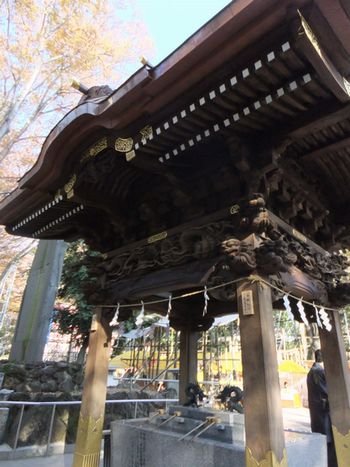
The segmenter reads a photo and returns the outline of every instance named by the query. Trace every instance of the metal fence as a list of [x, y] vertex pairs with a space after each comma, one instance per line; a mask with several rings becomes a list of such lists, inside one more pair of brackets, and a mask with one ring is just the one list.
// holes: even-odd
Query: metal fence
[[[20, 412], [15, 437], [12, 450], [9, 457], [13, 459], [15, 458], [18, 445], [19, 437], [22, 425], [24, 412], [26, 407], [52, 407], [49, 420], [49, 424], [46, 447], [44, 451], [45, 456], [50, 456], [50, 450], [55, 417], [57, 407], [64, 406], [79, 406], [82, 401], [64, 401], [40, 402], [18, 401], [0, 401], [0, 407], [20, 407]], [[177, 403], [179, 399], [154, 398], [156, 399], [138, 399], [106, 400], [106, 405], [113, 404], [135, 404], [134, 409], [133, 418], [138, 418], [138, 413], [140, 404], [151, 404], [164, 405], [166, 410], [169, 403]], [[104, 464], [106, 467], [109, 465], [110, 451], [110, 430], [104, 430], [104, 435], [105, 439], [104, 444], [106, 449], [106, 458]]]

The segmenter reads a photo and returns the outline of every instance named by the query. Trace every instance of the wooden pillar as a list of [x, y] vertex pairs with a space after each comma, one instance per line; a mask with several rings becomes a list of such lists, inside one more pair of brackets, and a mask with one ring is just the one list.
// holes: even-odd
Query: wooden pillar
[[322, 354], [324, 361], [326, 379], [329, 396], [330, 410], [331, 421], [338, 464], [338, 467], [346, 467], [350, 466], [350, 380], [344, 344], [341, 329], [339, 312], [335, 312], [327, 311], [330, 317], [330, 321], [333, 329], [329, 332], [321, 328], [319, 332], [320, 336]]
[[189, 329], [185, 329], [180, 331], [180, 365], [179, 388], [179, 403], [183, 404], [187, 402], [187, 398], [185, 390], [188, 384], [197, 382], [197, 350], [198, 332]]
[[287, 462], [284, 437], [277, 356], [273, 324], [273, 314], [270, 288], [260, 283], [241, 282], [237, 288], [238, 306], [240, 321], [240, 328], [245, 402], [244, 406], [246, 439], [246, 467], [261, 465], [268, 467], [287, 466]]
[[99, 467], [102, 435], [105, 407], [107, 384], [108, 368], [110, 353], [110, 330], [109, 325], [102, 317], [102, 312], [99, 308], [94, 316], [91, 328], [89, 342], [89, 349], [86, 366], [83, 391], [74, 456], [73, 467]]

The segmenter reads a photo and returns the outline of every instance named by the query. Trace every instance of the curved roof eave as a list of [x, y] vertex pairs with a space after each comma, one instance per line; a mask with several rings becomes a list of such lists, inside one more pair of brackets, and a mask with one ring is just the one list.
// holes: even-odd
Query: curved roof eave
[[[65, 115], [49, 134], [44, 143], [36, 163], [19, 182], [18, 188], [0, 203], [0, 223], [11, 223], [28, 204], [19, 200], [26, 201], [30, 190], [32, 205], [43, 195], [62, 168], [73, 149], [91, 133], [102, 128], [118, 131], [125, 130], [132, 123], [144, 116], [154, 113], [182, 94], [202, 78], [204, 72], [210, 73], [217, 69], [226, 61], [278, 26], [286, 15], [286, 9], [291, 6], [288, 0], [237, 0], [232, 2], [201, 28], [157, 66], [149, 70], [144, 67], [140, 69], [108, 97], [82, 103]], [[299, 8], [309, 4], [313, 4], [312, 0], [295, 0], [292, 7]], [[336, 10], [332, 18], [335, 22]], [[228, 41], [229, 37], [235, 40]]]

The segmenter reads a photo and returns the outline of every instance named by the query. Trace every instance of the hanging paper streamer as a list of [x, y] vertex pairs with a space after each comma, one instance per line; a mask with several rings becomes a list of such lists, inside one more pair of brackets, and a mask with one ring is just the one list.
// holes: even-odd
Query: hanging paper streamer
[[205, 316], [207, 312], [209, 297], [207, 291], [207, 286], [205, 286], [204, 289], [204, 299], [205, 301], [203, 311], [203, 316]]
[[168, 305], [168, 309], [167, 313], [166, 318], [169, 324], [169, 320], [170, 314], [172, 310], [172, 295], [170, 292], [169, 297]]
[[319, 311], [319, 315], [322, 321], [324, 327], [329, 333], [332, 329], [332, 325], [330, 324], [330, 320], [328, 315], [324, 308], [322, 306]]
[[284, 306], [290, 320], [294, 320], [294, 316], [291, 310], [291, 305], [287, 294], [286, 293], [283, 297], [283, 300]]
[[313, 302], [313, 306], [315, 310], [316, 320], [318, 327], [322, 329], [323, 328], [321, 320], [320, 321], [319, 311], [316, 305]]
[[[120, 323], [118, 327], [119, 328], [114, 328], [112, 331], [112, 338], [116, 340], [125, 333], [125, 328], [124, 323]], [[113, 344], [116, 345], [116, 344], [117, 343]]]
[[[119, 331], [118, 329], [114, 329], [112, 332], [112, 338], [114, 341], [117, 341], [118, 340], [119, 336]], [[116, 345], [117, 342], [113, 342], [115, 343], [112, 345]]]
[[118, 324], [119, 313], [120, 303], [118, 303], [116, 309], [114, 316], [111, 322], [110, 321], [110, 326], [113, 327], [113, 326], [117, 326]]
[[144, 303], [145, 302], [141, 301], [142, 306], [139, 315], [137, 316], [135, 324], [136, 324], [137, 328], [140, 328], [143, 323], [144, 319]]
[[309, 326], [309, 323], [306, 317], [306, 316], [303, 304], [301, 298], [297, 303], [297, 307], [300, 314], [300, 316], [302, 320], [306, 326]]
[[166, 326], [166, 336], [169, 337], [170, 325], [170, 321], [169, 321], [171, 310], [172, 312], [172, 295], [170, 292], [169, 296], [168, 307], [167, 315], [165, 317], [164, 322]]

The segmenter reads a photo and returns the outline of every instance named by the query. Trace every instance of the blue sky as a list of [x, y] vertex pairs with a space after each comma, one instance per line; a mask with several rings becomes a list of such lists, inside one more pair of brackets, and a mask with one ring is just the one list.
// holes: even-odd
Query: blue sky
[[215, 15], [231, 1], [229, 0], [134, 0], [140, 11], [142, 18], [146, 24], [151, 37], [153, 38], [155, 46], [155, 56], [147, 57], [154, 66], [161, 61], [182, 43], [198, 29]]

